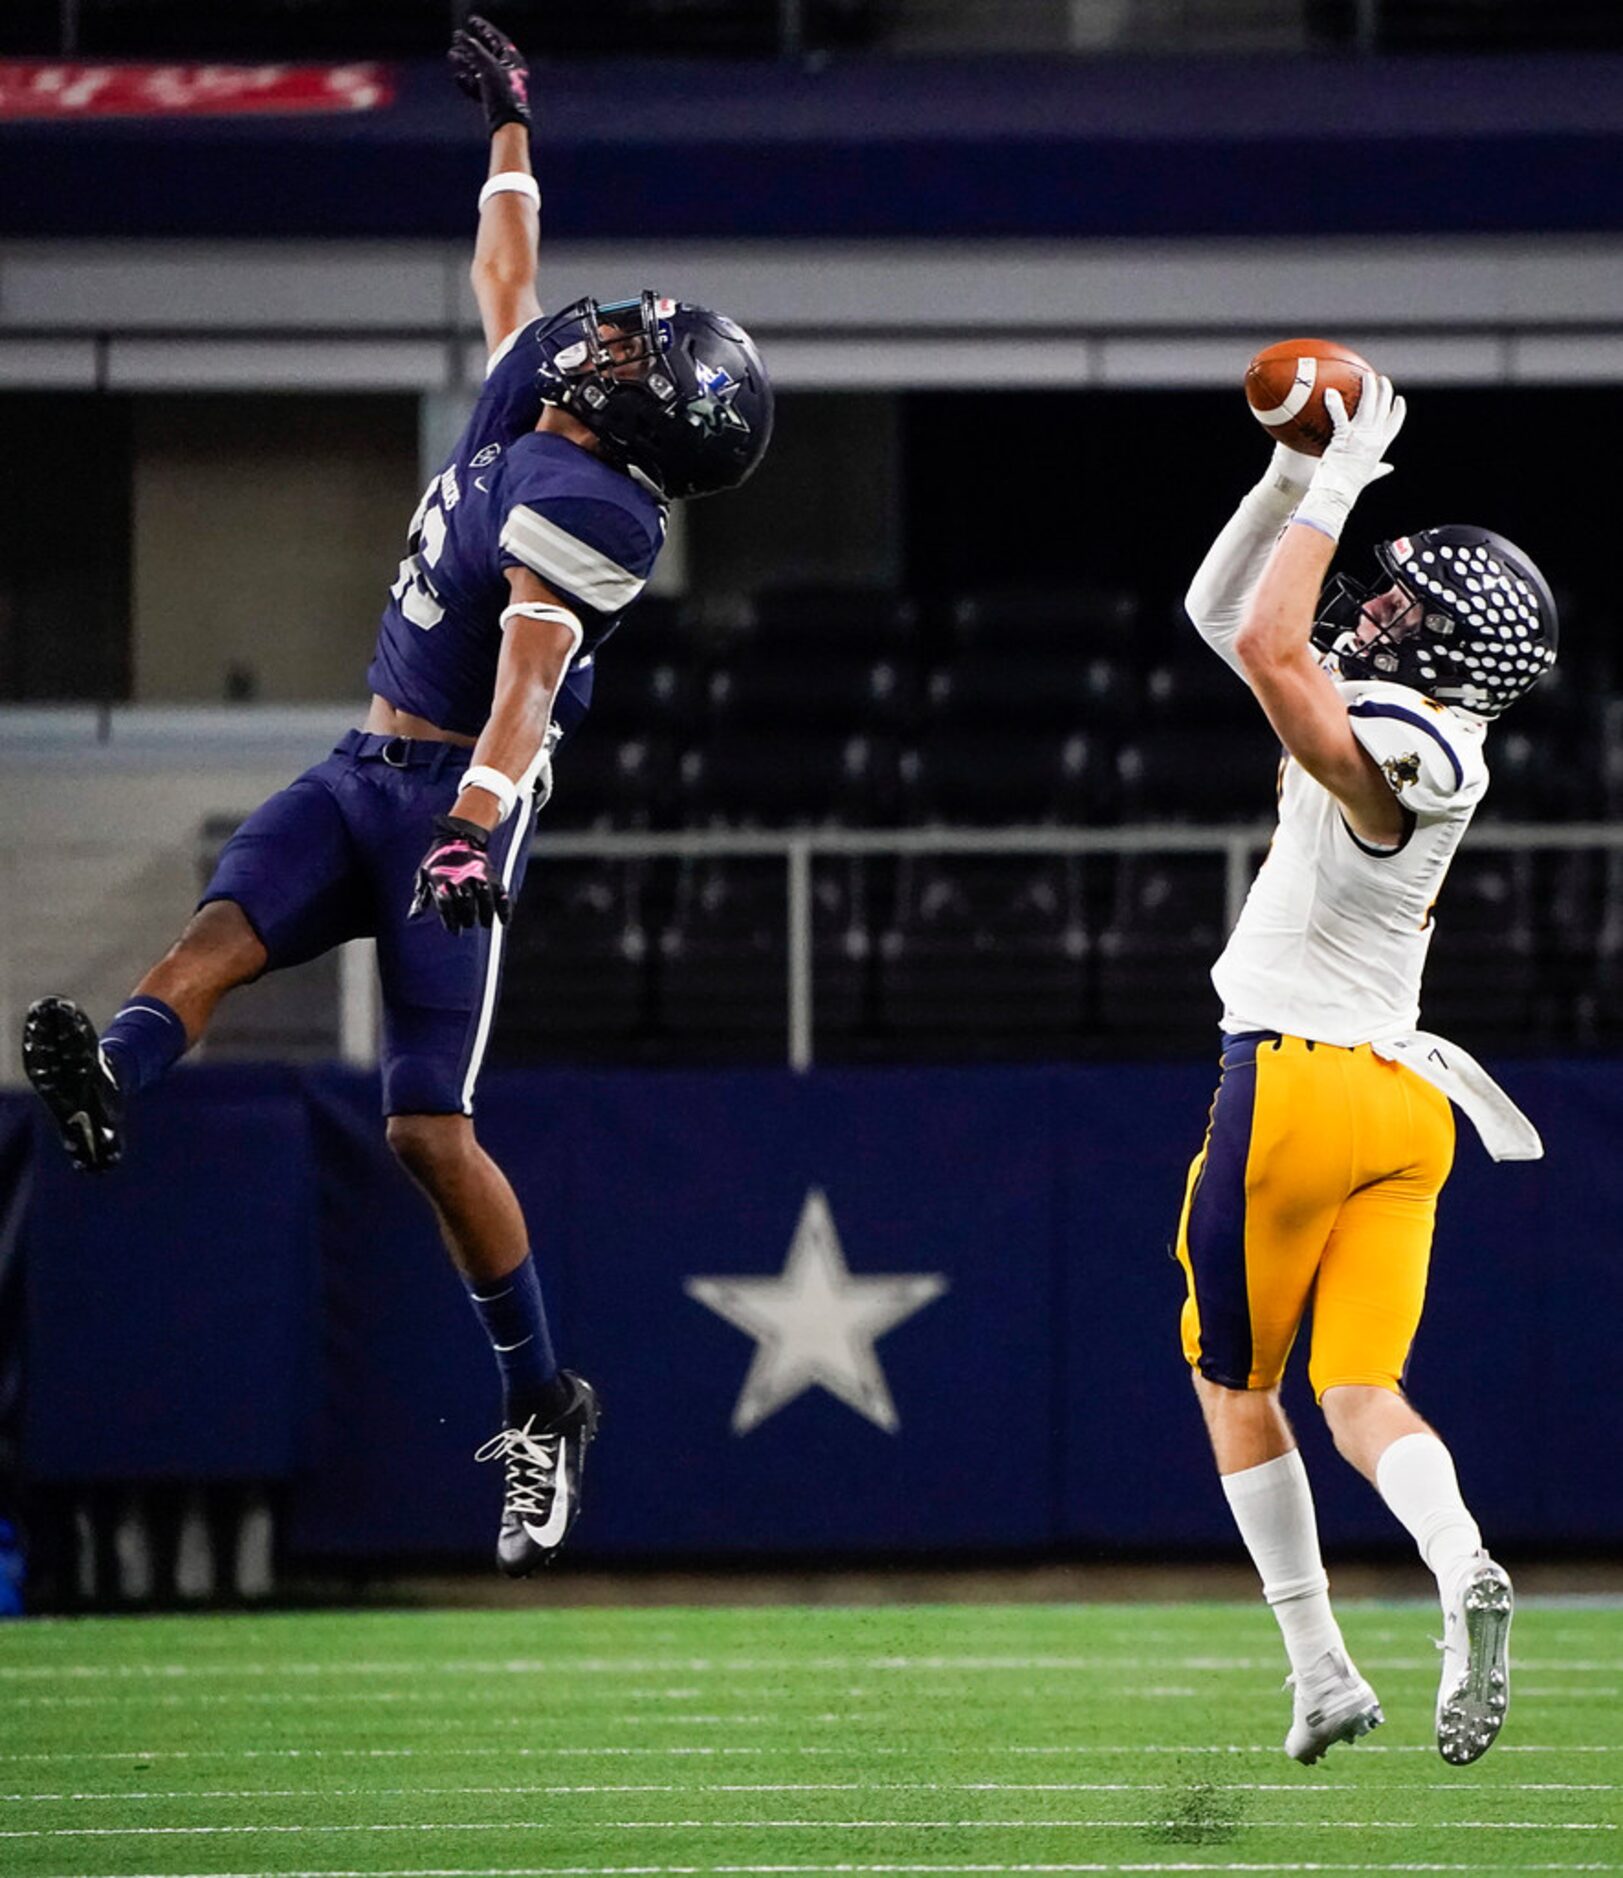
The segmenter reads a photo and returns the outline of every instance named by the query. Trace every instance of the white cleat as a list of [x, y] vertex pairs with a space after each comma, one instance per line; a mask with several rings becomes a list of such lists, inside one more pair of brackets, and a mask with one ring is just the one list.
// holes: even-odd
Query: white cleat
[[1293, 1723], [1283, 1745], [1286, 1753], [1303, 1764], [1315, 1764], [1331, 1746], [1362, 1737], [1385, 1720], [1376, 1693], [1341, 1650], [1330, 1650], [1317, 1660], [1307, 1672], [1290, 1678], [1287, 1685], [1293, 1689]]
[[1484, 1552], [1462, 1575], [1444, 1606], [1443, 1664], [1436, 1713], [1438, 1753], [1451, 1765], [1466, 1766], [1480, 1758], [1494, 1744], [1507, 1713], [1509, 1688], [1508, 1641], [1515, 1600], [1508, 1573]]

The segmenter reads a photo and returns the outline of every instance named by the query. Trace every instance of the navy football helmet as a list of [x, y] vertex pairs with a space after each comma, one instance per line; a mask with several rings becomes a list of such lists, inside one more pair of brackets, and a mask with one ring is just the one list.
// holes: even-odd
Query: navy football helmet
[[738, 486], [754, 471], [770, 442], [774, 394], [757, 349], [743, 328], [718, 312], [644, 292], [635, 300], [601, 303], [586, 297], [557, 313], [537, 335], [542, 357], [538, 375], [542, 399], [567, 411], [596, 435], [604, 458], [671, 499], [691, 498]]
[[[1463, 525], [1446, 525], [1379, 544], [1374, 552], [1385, 581], [1366, 585], [1339, 574], [1326, 587], [1312, 634], [1314, 646], [1333, 656], [1340, 677], [1356, 680], [1380, 679], [1405, 685], [1437, 700], [1487, 718], [1497, 717], [1542, 678], [1556, 661], [1558, 613], [1548, 585], [1532, 560], [1512, 543], [1489, 530]], [[1380, 600], [1394, 585], [1411, 600], [1393, 609]]]

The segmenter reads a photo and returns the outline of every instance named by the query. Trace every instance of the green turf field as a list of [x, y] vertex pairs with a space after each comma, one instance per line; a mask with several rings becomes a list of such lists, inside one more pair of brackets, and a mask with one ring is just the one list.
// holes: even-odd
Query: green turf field
[[1307, 1770], [1278, 1751], [1288, 1716], [1276, 1631], [1262, 1606], [964, 1606], [341, 1614], [58, 1621], [0, 1627], [0, 1864], [4, 1878], [138, 1874], [410, 1875], [911, 1872], [1623, 1871], [1623, 1609], [1577, 1604], [1527, 1604], [1516, 1619], [1512, 1711], [1500, 1744], [1474, 1769], [1449, 1770], [1431, 1746], [1435, 1613], [1417, 1605], [1367, 1604], [1343, 1612], [1349, 1641], [1386, 1702], [1387, 1726]]

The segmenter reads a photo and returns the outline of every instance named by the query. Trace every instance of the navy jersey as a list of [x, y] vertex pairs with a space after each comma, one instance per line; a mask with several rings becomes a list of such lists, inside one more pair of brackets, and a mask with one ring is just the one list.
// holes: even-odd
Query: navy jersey
[[663, 503], [641, 484], [561, 436], [534, 431], [542, 409], [533, 354], [541, 320], [519, 331], [498, 356], [450, 460], [430, 483], [409, 526], [407, 551], [385, 610], [368, 679], [372, 689], [399, 708], [459, 734], [478, 735], [489, 714], [502, 638], [499, 616], [512, 597], [504, 570], [519, 565], [529, 568], [579, 616], [585, 636], [555, 704], [554, 718], [565, 732], [581, 719], [590, 701], [597, 649], [644, 587], [663, 543], [668, 515]]

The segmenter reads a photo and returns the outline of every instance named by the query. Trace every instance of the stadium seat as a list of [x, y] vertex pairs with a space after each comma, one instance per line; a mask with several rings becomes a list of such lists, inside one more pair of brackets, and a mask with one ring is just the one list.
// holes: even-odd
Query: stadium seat
[[[708, 856], [682, 863], [671, 912], [659, 936], [656, 1019], [660, 1034], [680, 1041], [681, 1058], [782, 1062], [788, 1045], [787, 874], [782, 860]], [[831, 857], [815, 862], [812, 874], [814, 1031], [820, 1055], [859, 1029], [867, 1009], [870, 943], [865, 864], [855, 859]]]
[[1094, 741], [1080, 733], [969, 730], [932, 732], [904, 756], [902, 766], [903, 813], [912, 823], [989, 825], [1100, 820], [1109, 815], [1111, 777]]
[[878, 1028], [881, 1036], [933, 1054], [999, 1054], [1064, 1055], [1075, 1048], [1084, 1016], [1089, 944], [1082, 913], [1081, 862], [1073, 856], [926, 855], [905, 857], [898, 865], [894, 912], [878, 948]]
[[1569, 968], [1575, 983], [1575, 1006], [1579, 1028], [1579, 1041], [1615, 1049], [1623, 1043], [1623, 851], [1594, 852], [1589, 858], [1597, 878], [1589, 908], [1593, 918], [1589, 926], [1575, 928], [1573, 954]]
[[543, 838], [529, 865], [518, 916], [509, 926], [501, 1009], [491, 1033], [491, 1062], [507, 1064], [634, 1054], [628, 1046], [649, 1027], [650, 951], [646, 909], [652, 865], [646, 861], [586, 860], [547, 857]]
[[649, 828], [666, 824], [672, 812], [676, 757], [673, 745], [661, 738], [617, 739], [589, 718], [559, 749], [554, 765], [554, 793], [544, 813], [545, 826]]
[[1140, 609], [1137, 595], [1127, 590], [1068, 586], [1056, 589], [1014, 587], [984, 589], [958, 594], [948, 604], [947, 619], [952, 636], [966, 646], [1112, 655], [1131, 652]]
[[1534, 928], [1532, 855], [1526, 851], [1496, 851], [1483, 842], [1468, 841], [1453, 863], [1439, 901], [1422, 998], [1422, 1020], [1426, 1027], [1456, 1037], [1467, 1049], [1502, 1047], [1527, 1034], [1533, 1022], [1538, 982]]
[[1558, 665], [1488, 733], [1487, 757], [1493, 779], [1482, 812], [1493, 819], [1553, 821], [1595, 819], [1603, 813], [1603, 791], [1604, 697], [1582, 686], [1577, 676]]
[[805, 585], [762, 588], [754, 596], [748, 611], [748, 637], [767, 656], [790, 650], [873, 656], [904, 652], [918, 641], [919, 615], [915, 601], [890, 589]]
[[918, 672], [910, 661], [842, 650], [828, 655], [799, 648], [766, 649], [756, 643], [736, 662], [720, 666], [710, 674], [707, 690], [710, 720], [719, 729], [817, 730], [884, 734], [909, 727], [918, 715]]
[[1216, 1050], [1220, 1007], [1208, 975], [1226, 937], [1224, 861], [1222, 856], [1127, 854], [1117, 864], [1110, 915], [1097, 940], [1094, 1020], [1101, 1036], [1123, 1050]]
[[599, 666], [587, 725], [593, 738], [604, 735], [620, 740], [683, 735], [695, 720], [702, 696], [697, 674], [691, 664], [667, 657], [649, 658], [628, 644], [617, 662]]
[[666, 661], [690, 667], [701, 657], [707, 646], [685, 606], [667, 594], [644, 594], [606, 642], [604, 650], [605, 672], [627, 662]]
[[841, 823], [860, 826], [890, 814], [895, 792], [895, 752], [885, 741], [835, 733], [763, 731], [724, 734], [683, 754], [680, 781], [682, 819], [688, 827], [732, 826], [787, 827]]
[[1193, 640], [1184, 657], [1156, 665], [1146, 676], [1144, 687], [1145, 717], [1151, 726], [1176, 728], [1180, 733], [1218, 727], [1260, 727], [1264, 723], [1260, 708], [1247, 683], [1225, 662]]
[[1554, 848], [1531, 853], [1536, 982], [1535, 1033], [1526, 1041], [1546, 1048], [1596, 1044], [1613, 1025], [1623, 1025], [1623, 1007], [1614, 1013], [1602, 976], [1609, 976], [1605, 961], [1617, 948], [1607, 946], [1608, 907], [1615, 903], [1623, 913], [1623, 896], [1614, 900], [1614, 884], [1609, 879], [1618, 859], [1599, 850]]
[[978, 646], [932, 672], [927, 691], [929, 720], [935, 725], [1084, 731], [1114, 736], [1130, 726], [1137, 714], [1139, 692], [1135, 670], [1124, 661], [1074, 652], [1002, 651], [995, 646]]
[[1214, 822], [1259, 820], [1271, 813], [1276, 802], [1280, 751], [1266, 723], [1259, 717], [1254, 728], [1206, 729], [1166, 728], [1123, 746], [1116, 757], [1123, 819]]

